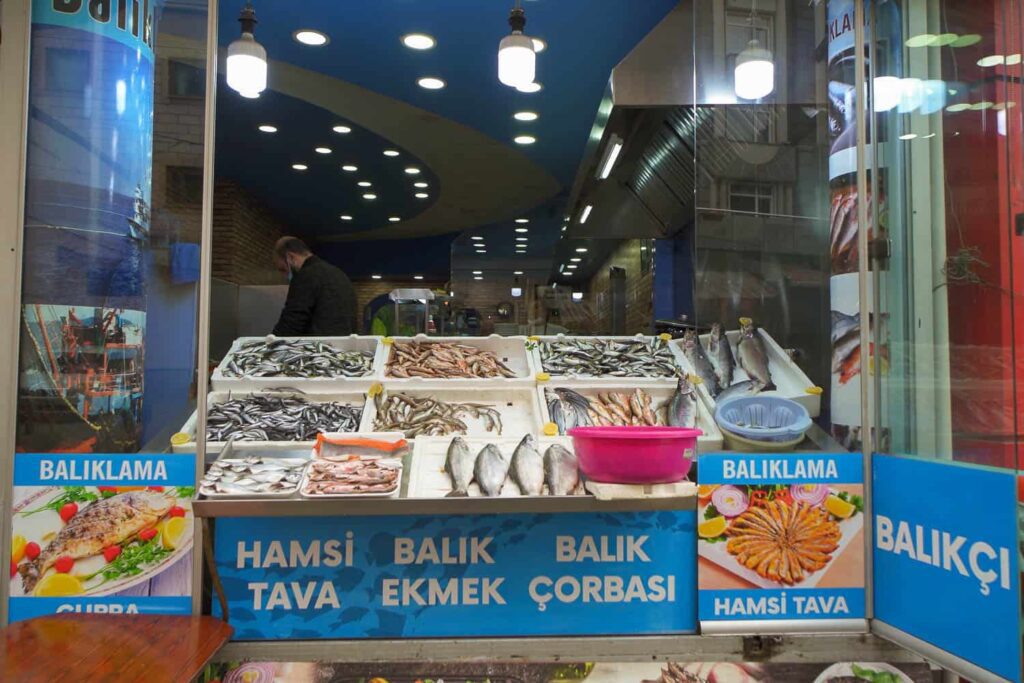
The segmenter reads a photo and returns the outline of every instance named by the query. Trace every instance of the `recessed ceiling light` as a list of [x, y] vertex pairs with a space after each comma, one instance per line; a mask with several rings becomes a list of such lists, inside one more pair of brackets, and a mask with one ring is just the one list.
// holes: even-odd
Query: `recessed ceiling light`
[[480, 254], [484, 254], [487, 253], [486, 250], [481, 249], [477, 249], [476, 252], [476, 253]]
[[442, 79], [435, 77], [423, 77], [417, 80], [417, 84], [424, 89], [433, 90], [437, 90], [442, 89], [446, 86], [446, 82]]
[[954, 33], [944, 33], [937, 35], [933, 45], [939, 47], [950, 45], [957, 41], [960, 37]]
[[539, 117], [536, 112], [528, 111], [521, 111], [514, 114], [513, 118], [519, 121], [527, 122], [536, 121]]
[[417, 175], [421, 173], [421, 169], [420, 169], [416, 167], [408, 167], [405, 169], [405, 173], [411, 175]]
[[965, 111], [970, 109], [972, 105], [969, 103], [957, 103], [946, 108], [947, 112], [957, 113], [955, 112]]
[[396, 150], [390, 149], [388, 149], [383, 152], [384, 156], [391, 157], [395, 157], [399, 156], [400, 153]]
[[310, 29], [301, 29], [294, 32], [293, 36], [295, 40], [303, 44], [311, 46], [323, 46], [329, 42], [329, 38], [321, 32]]
[[333, 151], [329, 148], [325, 147], [316, 147], [315, 152], [326, 155], [327, 154], [331, 154], [332, 152]]
[[525, 224], [529, 223], [529, 219], [527, 218], [517, 218], [519, 219], [515, 219], [515, 223], [520, 224]]
[[1004, 64], [1005, 59], [1003, 55], [989, 55], [977, 60], [977, 65], [984, 68], [997, 66], [998, 65]]
[[472, 274], [475, 275], [481, 275], [483, 274], [482, 271], [476, 270], [477, 271], [472, 271]]
[[980, 111], [994, 107], [994, 103], [990, 101], [981, 101], [971, 105], [971, 109], [975, 111]]
[[371, 278], [375, 280], [379, 280], [382, 279], [382, 276], [378, 274], [373, 274], [375, 275], [371, 275]]
[[415, 184], [414, 182], [414, 187], [419, 188], [425, 188], [429, 187], [429, 184], [425, 182], [416, 182]]
[[582, 258], [578, 257], [574, 257], [569, 260], [572, 262], [573, 262], [577, 263], [582, 261]]
[[901, 140], [910, 140], [914, 139], [918, 137], [917, 134], [913, 133], [907, 133], [909, 134], [900, 135], [899, 138]]
[[574, 269], [578, 268], [578, 265], [576, 264], [570, 264], [566, 267], [569, 269]]
[[268, 124], [265, 124], [258, 126], [258, 130], [265, 133], [275, 133], [279, 130], [275, 126]]
[[521, 145], [528, 145], [536, 143], [536, 138], [534, 136], [526, 135], [521, 135], [514, 138], [514, 142]]
[[580, 247], [575, 250], [578, 253], [585, 253], [589, 250], [585, 247]]
[[377, 194], [368, 193], [367, 194], [363, 194], [362, 197], [367, 200], [373, 200], [377, 199]]
[[534, 82], [521, 86], [517, 86], [516, 90], [523, 93], [535, 93], [540, 91], [543, 89], [543, 85], [538, 82]]
[[304, 171], [308, 169], [308, 166], [304, 164], [297, 164], [299, 163], [291, 165], [293, 169], [299, 171]]
[[518, 242], [527, 242], [529, 238], [525, 237], [518, 237], [514, 239]]
[[422, 280], [424, 279], [422, 275], [415, 275], [414, 278], [414, 280]]
[[432, 36], [421, 33], [411, 33], [402, 37], [402, 41], [404, 45], [412, 49], [419, 50], [427, 50], [435, 47], [436, 41]]
[[513, 274], [519, 276], [523, 275], [525, 273], [522, 271], [517, 271], [519, 270], [513, 272]]
[[474, 280], [478, 280], [479, 281], [485, 279], [481, 276], [474, 276]]
[[360, 181], [356, 184], [360, 187], [371, 187], [373, 184], [369, 181]]
[[588, 219], [593, 209], [593, 205], [586, 205], [582, 212], [579, 220], [580, 224], [584, 224]]
[[342, 165], [342, 170], [346, 172], [354, 172], [358, 171], [358, 167], [354, 165], [344, 165], [343, 167]]
[[344, 214], [339, 217], [343, 221], [350, 221], [354, 218], [350, 215]]
[[335, 132], [341, 134], [347, 134], [351, 132], [351, 128], [349, 126], [341, 125], [336, 125], [331, 129]]
[[959, 36], [951, 45], [955, 48], [969, 47], [981, 42], [982, 38], [981, 34], [964, 34], [966, 35]]
[[533, 37], [532, 40], [534, 48], [535, 53], [539, 53], [543, 52], [546, 48], [547, 44], [544, 40], [539, 38]]
[[905, 41], [905, 45], [911, 48], [924, 47], [932, 45], [938, 40], [939, 36], [932, 34], [924, 33], [912, 37]]
[[475, 241], [480, 241], [484, 240], [484, 236], [480, 236], [476, 235], [478, 236], [472, 236], [471, 239]]
[[422, 193], [417, 193], [413, 196], [418, 199], [424, 199], [429, 198], [429, 194], [428, 193], [424, 193], [420, 192]]
[[1022, 57], [1020, 53], [1015, 53], [1006, 56], [1004, 64], [1012, 66], [1016, 65], [1021, 63]]
[[401, 218], [397, 216], [392, 216], [388, 218], [389, 222], [400, 222]]
[[527, 233], [529, 228], [521, 227], [520, 228], [516, 228], [515, 231], [517, 233]]

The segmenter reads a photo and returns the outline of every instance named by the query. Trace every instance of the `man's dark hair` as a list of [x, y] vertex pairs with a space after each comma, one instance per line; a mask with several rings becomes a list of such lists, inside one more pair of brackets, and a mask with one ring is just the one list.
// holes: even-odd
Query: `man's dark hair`
[[312, 253], [308, 246], [299, 238], [291, 236], [281, 237], [275, 245], [274, 253], [279, 258], [283, 259], [287, 253], [291, 253], [300, 256], [306, 256]]

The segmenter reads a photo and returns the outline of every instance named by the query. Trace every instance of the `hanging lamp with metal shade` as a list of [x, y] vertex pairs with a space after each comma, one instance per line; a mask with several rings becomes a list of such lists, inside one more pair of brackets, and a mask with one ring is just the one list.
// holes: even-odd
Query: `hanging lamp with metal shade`
[[255, 40], [254, 29], [257, 22], [254, 9], [248, 1], [241, 11], [238, 21], [241, 25], [241, 36], [229, 45], [227, 53], [226, 80], [228, 85], [244, 97], [257, 98], [267, 87], [267, 54], [265, 48]]
[[512, 29], [512, 33], [501, 40], [498, 53], [498, 75], [500, 82], [508, 86], [516, 88], [523, 87], [534, 82], [536, 74], [536, 58], [535, 45], [533, 39], [523, 33], [526, 23], [525, 11], [520, 7], [520, 0], [516, 0], [516, 4], [509, 15], [509, 24]]

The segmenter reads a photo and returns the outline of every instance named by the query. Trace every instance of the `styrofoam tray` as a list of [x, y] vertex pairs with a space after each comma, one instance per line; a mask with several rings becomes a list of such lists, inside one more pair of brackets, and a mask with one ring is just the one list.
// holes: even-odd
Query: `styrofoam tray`
[[[339, 402], [363, 408], [363, 417], [365, 421], [366, 407], [366, 395], [363, 391], [355, 390], [316, 394], [301, 394], [294, 392], [273, 392], [257, 390], [244, 390], [240, 391], [214, 391], [209, 393], [207, 399], [208, 406], [234, 399], [244, 398], [254, 394], [283, 395], [298, 395], [312, 402]], [[312, 448], [315, 441], [236, 441], [239, 446], [248, 449], [298, 450], [305, 449], [308, 453]], [[196, 432], [199, 412], [195, 410], [179, 431], [189, 436], [189, 442], [172, 445], [172, 453], [196, 453]], [[207, 441], [207, 454], [221, 452], [227, 442], [215, 441]], [[365, 422], [361, 422], [358, 428], [361, 432]]]
[[312, 461], [307, 467], [303, 474], [298, 490], [299, 495], [303, 498], [312, 500], [321, 499], [342, 499], [365, 498], [391, 498], [398, 497], [402, 489], [402, 482], [404, 474], [404, 466], [401, 458], [381, 458], [384, 459], [393, 459], [398, 460], [400, 464], [395, 488], [391, 491], [387, 492], [350, 493], [340, 494], [309, 494], [305, 493], [306, 486], [309, 482], [309, 473], [312, 466]]
[[[473, 385], [463, 383], [451, 388], [431, 388], [391, 381], [385, 382], [384, 386], [389, 394], [403, 393], [415, 397], [429, 397], [440, 401], [462, 403], [480, 403], [494, 406], [500, 412], [503, 425], [502, 436], [517, 435], [521, 438], [526, 433], [539, 433], [541, 429], [541, 410], [534, 386], [495, 384], [493, 380], [475, 380]], [[468, 427], [467, 436], [490, 438], [499, 438], [497, 432], [487, 432], [483, 420], [468, 417], [464, 419]], [[362, 431], [375, 431], [377, 410], [374, 398], [368, 398], [363, 414]]]
[[[532, 384], [537, 371], [534, 365], [532, 354], [526, 350], [526, 338], [521, 336], [507, 337], [493, 334], [487, 337], [434, 337], [421, 334], [413, 337], [392, 337], [382, 344], [381, 363], [381, 376], [388, 384], [397, 383], [409, 384], [415, 386], [446, 385], [450, 384], [457, 385], [479, 382], [492, 382], [499, 386]], [[491, 352], [516, 375], [511, 378], [500, 377], [492, 378], [409, 378], [393, 377], [388, 374], [387, 364], [393, 352], [394, 344], [413, 342], [424, 343], [434, 343], [441, 342], [463, 344]]]
[[[420, 437], [415, 440], [415, 445], [410, 463], [409, 481], [407, 498], [443, 498], [452, 490], [451, 479], [445, 469], [448, 449], [453, 437]], [[494, 444], [511, 459], [512, 454], [524, 435], [516, 437], [505, 437], [493, 439], [468, 437], [464, 438], [471, 452], [477, 454], [488, 444]], [[542, 456], [549, 446], [558, 443], [573, 452], [572, 439], [567, 437], [540, 437], [538, 441], [538, 449]], [[504, 498], [512, 498], [523, 497], [512, 477], [510, 468], [509, 475], [499, 497]], [[475, 480], [468, 488], [469, 497], [485, 497]], [[543, 495], [547, 496], [545, 484]]]
[[[655, 336], [638, 334], [631, 336], [617, 336], [605, 335], [581, 336], [560, 334], [558, 335], [535, 336], [528, 339], [532, 347], [529, 350], [538, 373], [549, 373], [551, 379], [561, 382], [576, 381], [582, 381], [594, 383], [621, 383], [626, 381], [663, 382], [674, 385], [677, 378], [650, 376], [625, 377], [605, 375], [562, 375], [551, 373], [544, 368], [540, 352], [540, 343], [548, 342], [582, 340], [587, 341], [607, 341], [628, 342], [640, 339], [649, 342], [657, 338]], [[678, 357], [675, 364], [679, 366]]]
[[211, 375], [211, 389], [217, 391], [262, 390], [285, 387], [299, 389], [307, 393], [346, 391], [367, 388], [382, 376], [382, 366], [381, 337], [352, 335], [348, 337], [306, 337], [302, 338], [282, 337], [282, 339], [300, 339], [304, 341], [319, 341], [345, 351], [358, 350], [374, 354], [374, 359], [370, 374], [356, 378], [344, 378], [250, 377], [228, 377], [223, 374], [222, 368], [226, 366], [243, 343], [264, 340], [266, 337], [241, 337], [235, 340], [230, 349]]
[[[667, 406], [676, 390], [676, 381], [669, 384], [660, 382], [635, 380], [628, 383], [611, 384], [590, 382], [583, 380], [572, 382], [562, 380], [537, 384], [538, 400], [540, 404], [542, 421], [546, 424], [552, 421], [545, 396], [545, 389], [566, 388], [577, 392], [589, 399], [595, 398], [598, 393], [609, 392], [626, 392], [631, 393], [638, 388], [649, 394], [655, 407], [662, 405]], [[698, 454], [721, 450], [723, 443], [723, 435], [714, 420], [713, 412], [707, 408], [704, 402], [698, 398], [696, 427], [704, 432], [698, 439]]]
[[[221, 452], [215, 462], [232, 459], [237, 460], [252, 456], [296, 460], [302, 460], [305, 467], [312, 459], [312, 453], [301, 445], [291, 441], [291, 448], [287, 450], [281, 450], [264, 446], [253, 446], [238, 442], [228, 444]], [[206, 499], [238, 499], [271, 498], [285, 498], [292, 497], [299, 489], [300, 480], [293, 489], [271, 493], [260, 493], [256, 492], [237, 494], [208, 493], [201, 490], [201, 483], [197, 487], [197, 491]]]
[[[776, 396], [793, 400], [804, 406], [813, 419], [820, 415], [821, 392], [799, 367], [791, 359], [778, 343], [763, 328], [758, 328], [768, 356], [769, 371], [777, 390], [762, 392], [766, 396]], [[737, 360], [733, 382], [747, 381], [749, 377], [739, 365], [736, 345], [740, 336], [740, 330], [726, 331], [726, 336]], [[674, 340], [668, 343], [677, 359], [677, 363], [689, 373], [694, 373], [694, 369], [683, 352], [681, 340]], [[713, 413], [716, 402], [703, 384], [698, 384], [698, 391]], [[699, 337], [706, 350], [710, 339], [710, 333]]]

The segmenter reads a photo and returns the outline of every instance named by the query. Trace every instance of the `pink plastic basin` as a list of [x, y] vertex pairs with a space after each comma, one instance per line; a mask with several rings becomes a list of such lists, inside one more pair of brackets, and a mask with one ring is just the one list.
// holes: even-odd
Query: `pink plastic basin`
[[632, 484], [652, 484], [677, 482], [686, 478], [696, 454], [697, 437], [704, 433], [698, 429], [678, 427], [603, 427], [575, 427], [568, 432], [573, 439], [580, 469], [587, 478], [598, 482]]

